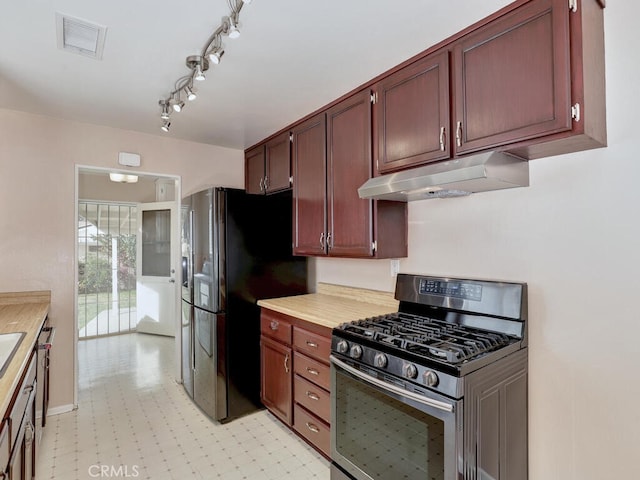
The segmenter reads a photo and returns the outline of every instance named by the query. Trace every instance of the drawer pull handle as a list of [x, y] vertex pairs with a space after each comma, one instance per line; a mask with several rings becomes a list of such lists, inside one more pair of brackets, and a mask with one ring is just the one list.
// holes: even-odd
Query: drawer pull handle
[[23, 390], [23, 394], [28, 394], [34, 390], [34, 384], [26, 386]]
[[285, 356], [284, 360], [284, 364], [285, 372], [288, 373], [289, 373], [289, 368], [288, 363], [289, 359], [289, 355], [288, 352]]
[[314, 424], [309, 422], [306, 422], [306, 425], [309, 430], [315, 433], [319, 433], [320, 431], [318, 427]]
[[319, 376], [319, 371], [313, 368], [307, 367], [306, 369], [309, 374], [317, 376], [318, 374]]
[[318, 348], [318, 344], [314, 342], [307, 340], [306, 342], [307, 346], [311, 347], [312, 348]]
[[277, 321], [272, 321], [271, 320], [270, 325], [271, 330], [275, 331], [279, 329], [278, 328], [279, 325]]
[[313, 392], [309, 391], [306, 392], [307, 397], [311, 399], [312, 400], [317, 401], [321, 398], [318, 395]]

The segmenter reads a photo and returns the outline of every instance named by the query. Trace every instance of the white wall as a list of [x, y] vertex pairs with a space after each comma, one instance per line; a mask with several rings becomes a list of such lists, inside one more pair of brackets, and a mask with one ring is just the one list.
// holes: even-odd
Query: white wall
[[[640, 311], [636, 296], [640, 290], [640, 170], [638, 121], [640, 76], [638, 19], [640, 8], [636, 2], [608, 2], [605, 12], [608, 148], [530, 162], [531, 187], [478, 194], [465, 198], [421, 201], [409, 204], [409, 257], [401, 261], [401, 272], [405, 272], [526, 281], [529, 286], [529, 411], [530, 479], [535, 480], [591, 480], [640, 478], [640, 407], [637, 402], [640, 397]], [[317, 260], [318, 281], [390, 290], [389, 261]]]
[[209, 185], [243, 187], [243, 152], [225, 148], [174, 140], [169, 138], [77, 123], [0, 109], [0, 267], [0, 291], [52, 290], [50, 319], [57, 328], [55, 347], [52, 352], [51, 408], [67, 406], [73, 403], [74, 295], [75, 248], [78, 222], [74, 217], [75, 189], [75, 165], [118, 168], [118, 151], [137, 152], [142, 158], [141, 172], [181, 176], [183, 195], [189, 194]]

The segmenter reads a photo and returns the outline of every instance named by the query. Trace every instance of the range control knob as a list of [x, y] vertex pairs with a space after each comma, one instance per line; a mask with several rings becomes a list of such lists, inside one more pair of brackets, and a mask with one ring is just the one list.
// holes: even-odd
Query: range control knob
[[343, 354], [345, 353], [349, 350], [349, 346], [348, 342], [344, 340], [341, 340], [337, 343], [336, 348], [338, 352]]
[[388, 362], [388, 360], [387, 356], [383, 353], [377, 353], [374, 358], [374, 362], [375, 366], [379, 368], [383, 368], [387, 366]]
[[352, 346], [349, 352], [349, 356], [354, 359], [359, 359], [362, 355], [362, 347], [358, 345], [353, 345], [355, 346]]
[[403, 366], [403, 375], [407, 378], [411, 379], [415, 379], [417, 377], [418, 373], [417, 369], [415, 365], [410, 363], [408, 363]]
[[423, 383], [429, 387], [434, 387], [438, 385], [439, 381], [439, 379], [436, 373], [430, 370], [427, 370], [423, 375]]

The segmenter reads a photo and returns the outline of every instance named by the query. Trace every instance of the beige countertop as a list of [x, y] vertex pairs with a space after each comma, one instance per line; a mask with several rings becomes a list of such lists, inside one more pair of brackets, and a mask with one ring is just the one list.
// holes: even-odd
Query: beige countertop
[[19, 382], [39, 333], [49, 311], [50, 301], [50, 291], [38, 291], [35, 292], [0, 293], [0, 333], [26, 332], [26, 333], [0, 381], [0, 412], [3, 416], [9, 406], [12, 394]]
[[265, 308], [323, 326], [333, 328], [339, 324], [369, 317], [398, 311], [398, 302], [393, 298], [393, 293], [328, 284], [319, 283], [317, 293], [270, 299], [259, 300], [258, 305]]

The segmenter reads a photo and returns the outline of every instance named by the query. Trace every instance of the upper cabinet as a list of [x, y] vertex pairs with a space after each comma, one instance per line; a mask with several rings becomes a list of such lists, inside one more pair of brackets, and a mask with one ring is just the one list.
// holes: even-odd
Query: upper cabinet
[[284, 132], [265, 143], [245, 152], [245, 190], [251, 194], [269, 194], [289, 189], [291, 176], [291, 144], [289, 132]]
[[327, 255], [332, 256], [376, 258], [402, 257], [407, 255], [407, 231], [406, 204], [394, 202], [379, 202], [359, 198], [357, 188], [370, 178], [372, 172], [371, 149], [371, 91], [365, 90], [346, 99], [326, 111], [293, 128], [294, 212], [294, 253], [301, 255]]
[[449, 158], [451, 154], [448, 138], [450, 127], [449, 60], [447, 50], [418, 61], [381, 80], [373, 86], [374, 149], [378, 172], [383, 173], [393, 170]]
[[551, 0], [534, 0], [464, 37], [454, 45], [453, 52], [455, 75], [455, 116], [454, 133], [456, 153], [461, 154], [505, 145], [532, 138], [570, 130], [572, 126], [569, 15], [568, 3]]
[[504, 150], [526, 159], [532, 159], [606, 146], [604, 57], [603, 2], [596, 0], [519, 0], [477, 24], [427, 55], [391, 73], [374, 84], [374, 158], [377, 175], [428, 163], [493, 149]]

